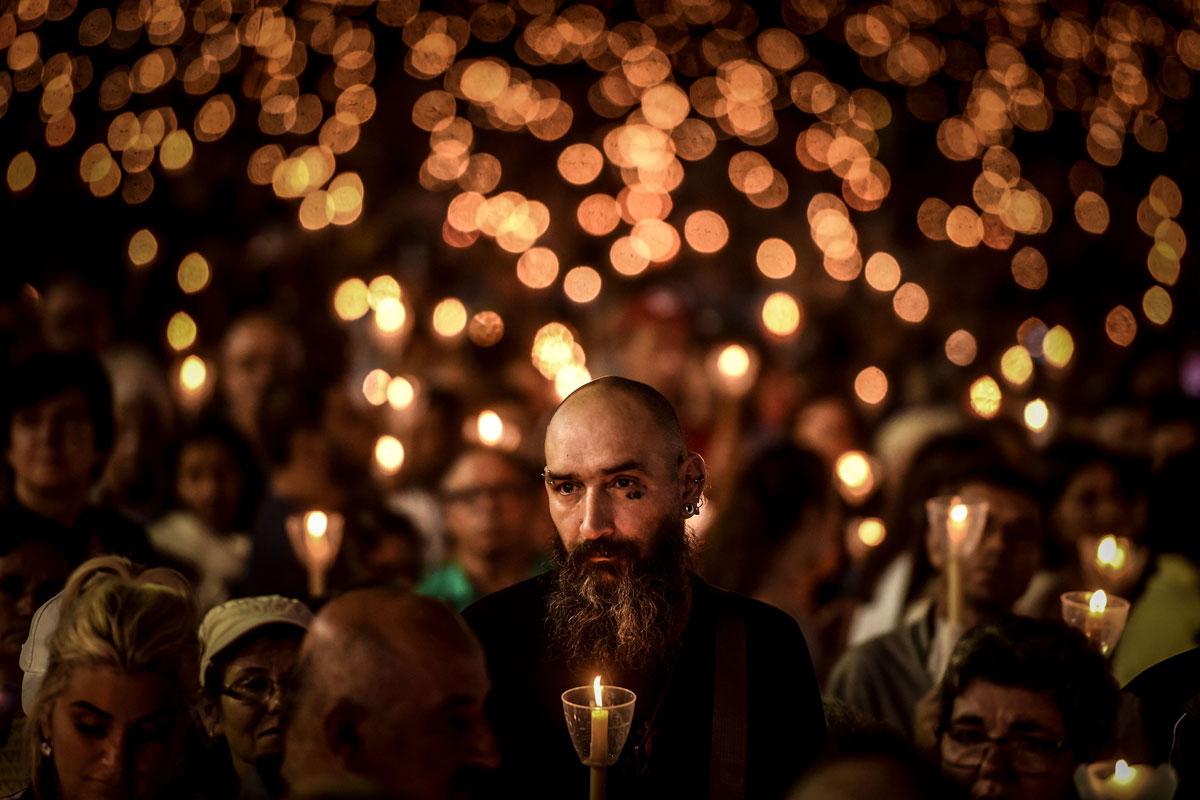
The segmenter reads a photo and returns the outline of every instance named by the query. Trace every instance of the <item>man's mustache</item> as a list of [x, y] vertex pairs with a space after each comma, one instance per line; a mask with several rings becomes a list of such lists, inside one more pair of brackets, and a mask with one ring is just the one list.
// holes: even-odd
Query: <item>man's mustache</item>
[[569, 559], [572, 564], [577, 565], [584, 563], [594, 558], [608, 558], [621, 561], [634, 562], [641, 559], [641, 552], [633, 542], [609, 538], [599, 538], [585, 541], [576, 546], [569, 554]]

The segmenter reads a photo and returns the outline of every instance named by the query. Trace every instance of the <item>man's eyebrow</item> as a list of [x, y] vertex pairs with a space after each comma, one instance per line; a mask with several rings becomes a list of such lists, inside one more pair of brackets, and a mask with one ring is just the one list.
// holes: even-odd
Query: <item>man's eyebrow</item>
[[578, 476], [573, 473], [555, 473], [547, 467], [542, 471], [541, 476], [545, 481], [566, 480], [576, 480]]
[[621, 472], [634, 471], [645, 471], [645, 467], [641, 462], [634, 460], [629, 460], [613, 466], [604, 468], [600, 471], [603, 474], [609, 475]]
[[1041, 723], [1033, 720], [1023, 719], [1017, 719], [1010, 727], [1010, 732], [1031, 733], [1042, 733], [1052, 738], [1062, 738], [1062, 734]]
[[963, 713], [965, 714], [957, 715], [950, 721], [955, 724], [967, 724], [982, 725], [983, 721], [981, 716], [979, 714], [971, 713]]

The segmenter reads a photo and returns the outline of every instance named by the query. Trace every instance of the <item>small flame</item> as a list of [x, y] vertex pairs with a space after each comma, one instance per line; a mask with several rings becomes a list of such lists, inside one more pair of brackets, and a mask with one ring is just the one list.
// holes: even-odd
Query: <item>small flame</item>
[[955, 503], [951, 508], [949, 512], [949, 518], [951, 522], [960, 525], [966, 522], [969, 513], [969, 509], [965, 504], [958, 502], [956, 497]]
[[317, 539], [324, 537], [327, 532], [328, 526], [328, 517], [323, 511], [311, 511], [305, 515], [304, 521], [306, 533], [312, 538]]
[[597, 707], [603, 707], [602, 696], [602, 691], [601, 676], [597, 675], [594, 680], [593, 684], [593, 688], [596, 706]]
[[1124, 565], [1126, 558], [1126, 551], [1119, 543], [1116, 536], [1110, 534], [1103, 537], [1098, 545], [1096, 557], [1098, 565], [1112, 569], [1119, 569]]
[[1113, 778], [1116, 783], [1126, 784], [1132, 781], [1136, 773], [1135, 769], [1129, 766], [1124, 759], [1116, 761]]
[[1098, 590], [1092, 593], [1089, 602], [1089, 609], [1091, 613], [1096, 614], [1103, 613], [1107, 606], [1107, 594], [1102, 590]]

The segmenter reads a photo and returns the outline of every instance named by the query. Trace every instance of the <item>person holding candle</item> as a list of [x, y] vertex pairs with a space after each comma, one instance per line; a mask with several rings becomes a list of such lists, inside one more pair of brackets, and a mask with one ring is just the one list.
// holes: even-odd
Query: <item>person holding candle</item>
[[1092, 650], [1082, 635], [1062, 623], [1010, 616], [980, 625], [968, 632], [956, 647], [938, 692], [937, 755], [943, 774], [969, 791], [971, 797], [1005, 800], [1072, 800], [1076, 797], [1073, 777], [1077, 767], [1099, 758], [1113, 741], [1118, 695], [1104, 658]]
[[[948, 587], [944, 579], [935, 582], [933, 598], [926, 611], [914, 621], [848, 650], [834, 666], [827, 687], [828, 693], [865, 716], [886, 723], [905, 735], [913, 734], [920, 700], [930, 707], [933, 689], [959, 632], [1009, 612], [1025, 590], [1041, 561], [1044, 539], [1036, 484], [1019, 472], [997, 465], [976, 465], [953, 482], [940, 488], [942, 494], [961, 497], [964, 502], [985, 501], [988, 509], [982, 537], [975, 551], [961, 559], [961, 621], [959, 630], [947, 635], [949, 606]], [[931, 534], [925, 545], [930, 559], [940, 576], [946, 569], [944, 550]]]
[[703, 459], [687, 451], [674, 409], [657, 391], [636, 381], [609, 377], [590, 382], [567, 397], [552, 416], [545, 439], [545, 483], [551, 515], [557, 530], [553, 571], [481, 599], [463, 614], [483, 643], [494, 688], [488, 706], [502, 756], [496, 795], [565, 799], [587, 796], [588, 782], [564, 725], [561, 693], [602, 675], [605, 684], [633, 690], [637, 697], [630, 735], [615, 765], [608, 769], [608, 791], [612, 797], [782, 797], [800, 770], [819, 750], [825, 738], [824, 716], [806, 644], [795, 622], [782, 612], [757, 601], [715, 589], [691, 573], [690, 543], [685, 523], [699, 512], [706, 480]]

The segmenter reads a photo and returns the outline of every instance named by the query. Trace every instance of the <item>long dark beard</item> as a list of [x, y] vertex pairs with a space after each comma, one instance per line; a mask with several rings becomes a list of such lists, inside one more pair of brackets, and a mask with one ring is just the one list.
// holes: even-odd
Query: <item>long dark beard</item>
[[[690, 588], [691, 542], [681, 519], [671, 519], [660, 526], [648, 556], [643, 556], [633, 542], [611, 539], [586, 540], [569, 553], [555, 536], [553, 560], [558, 569], [555, 585], [548, 600], [548, 619], [552, 642], [572, 665], [593, 665], [611, 670], [615, 667], [639, 672], [652, 667], [671, 654]], [[598, 563], [589, 560], [595, 556], [609, 556], [614, 560]]]

